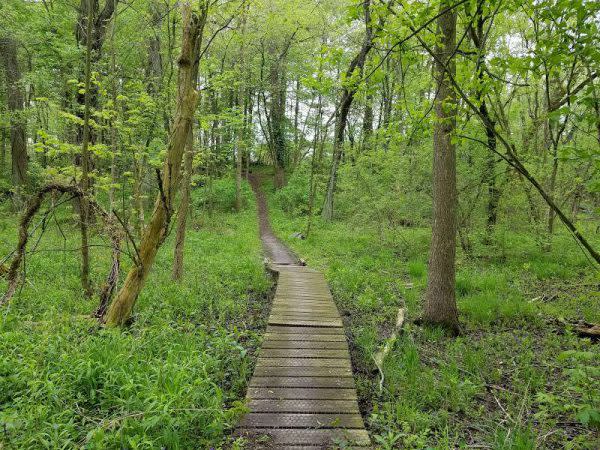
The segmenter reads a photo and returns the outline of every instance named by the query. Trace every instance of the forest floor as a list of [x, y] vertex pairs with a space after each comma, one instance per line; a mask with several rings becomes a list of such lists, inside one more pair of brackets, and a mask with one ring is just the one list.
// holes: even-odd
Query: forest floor
[[[265, 183], [273, 231], [312, 267], [324, 272], [346, 325], [362, 412], [374, 442], [382, 448], [464, 448], [521, 449], [546, 448], [600, 449], [599, 433], [600, 387], [598, 345], [577, 336], [570, 324], [579, 320], [600, 323], [598, 276], [567, 234], [556, 233], [551, 253], [542, 252], [535, 239], [504, 224], [498, 226], [492, 246], [475, 243], [473, 255], [458, 254], [457, 293], [463, 333], [455, 340], [411, 322], [419, 313], [426, 276], [430, 229], [417, 227], [382, 228], [340, 216], [333, 224], [315, 220], [313, 233], [305, 240], [293, 236], [305, 229], [306, 217], [283, 212], [278, 195]], [[199, 190], [194, 191], [194, 210], [186, 245], [186, 273], [181, 283], [171, 282], [172, 235], [161, 249], [151, 275], [137, 304], [133, 325], [124, 331], [102, 329], [90, 316], [98, 300], [81, 298], [77, 222], [69, 206], [50, 216], [44, 236], [26, 257], [26, 283], [0, 315], [0, 448], [219, 448], [230, 445], [230, 432], [246, 410], [244, 398], [266, 322], [272, 281], [264, 269], [253, 194], [244, 182], [245, 210], [234, 214], [235, 183], [230, 179], [215, 181], [210, 198]], [[389, 334], [400, 306], [407, 309], [407, 322], [384, 367], [385, 381], [381, 392], [373, 356]], [[7, 255], [15, 246], [17, 218], [6, 203], [0, 207], [0, 255]], [[100, 236], [93, 239], [93, 275], [99, 285], [109, 266], [110, 251]]]
[[[492, 245], [477, 244], [471, 256], [458, 251], [457, 292], [462, 331], [461, 337], [450, 339], [439, 330], [423, 328], [412, 323], [419, 313], [425, 284], [430, 229], [417, 227], [381, 228], [342, 217], [329, 224], [316, 217], [311, 235], [306, 239], [297, 237], [306, 229], [306, 217], [283, 212], [279, 200], [286, 192], [275, 193], [267, 181], [272, 224], [275, 231], [310, 266], [324, 272], [346, 324], [363, 415], [375, 441], [382, 448], [480, 448], [503, 449], [564, 448], [600, 449], [600, 349], [597, 343], [581, 338], [574, 332], [572, 324], [581, 321], [600, 323], [600, 279], [569, 235], [557, 233], [551, 253], [542, 252], [533, 238], [513, 231], [505, 225], [499, 226]], [[407, 309], [407, 322], [384, 365], [385, 382], [381, 391], [373, 356], [390, 334], [399, 308]]]
[[[246, 411], [245, 396], [248, 381], [253, 373], [256, 349], [260, 346], [268, 312], [273, 281], [265, 271], [258, 231], [254, 198], [249, 186], [244, 182], [244, 211], [233, 213], [235, 188], [232, 180], [217, 181], [212, 186], [214, 197], [206, 199], [200, 189], [194, 192], [194, 206], [186, 241], [184, 278], [178, 284], [171, 280], [174, 232], [164, 244], [136, 306], [133, 325], [125, 330], [103, 329], [90, 315], [97, 305], [97, 298], [89, 300], [82, 297], [79, 275], [79, 243], [77, 219], [67, 204], [50, 217], [43, 238], [26, 259], [26, 281], [7, 309], [0, 311], [0, 449], [43, 448], [127, 448], [144, 449], [167, 448], [219, 448], [229, 445], [231, 431]], [[15, 246], [17, 218], [7, 204], [0, 205], [0, 255], [7, 255]], [[92, 249], [94, 282], [99, 286], [109, 267], [110, 251], [102, 238], [95, 236]], [[0, 293], [7, 283], [0, 277]], [[210, 214], [206, 206], [210, 201], [214, 210]], [[41, 226], [31, 242], [36, 243]]]

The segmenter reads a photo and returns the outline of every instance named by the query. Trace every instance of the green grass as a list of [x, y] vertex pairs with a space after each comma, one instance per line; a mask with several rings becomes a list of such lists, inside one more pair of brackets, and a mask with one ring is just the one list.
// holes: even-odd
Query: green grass
[[[245, 408], [243, 402], [247, 380], [252, 374], [254, 349], [259, 345], [270, 281], [263, 268], [253, 199], [246, 185], [247, 209], [237, 215], [225, 205], [211, 217], [195, 209], [186, 244], [184, 280], [178, 284], [171, 282], [172, 236], [165, 243], [135, 309], [135, 323], [127, 330], [102, 329], [88, 316], [97, 304], [80, 296], [78, 252], [62, 253], [63, 243], [56, 227], [49, 227], [35, 253], [27, 256], [27, 282], [0, 319], [0, 448], [210, 448], [225, 445], [229, 431]], [[3, 238], [0, 247], [2, 255], [11, 250], [16, 238], [14, 218], [6, 210], [0, 217]], [[76, 226], [70, 215], [64, 211], [57, 216], [67, 237], [66, 249], [77, 248]], [[93, 249], [95, 279], [99, 282], [108, 266], [108, 254], [103, 247]]]
[[[600, 322], [598, 284], [600, 280], [573, 240], [561, 230], [554, 237], [552, 251], [544, 254], [535, 238], [522, 231], [512, 231], [509, 226], [499, 225], [492, 246], [473, 238], [474, 256], [458, 253], [456, 292], [463, 334], [454, 340], [438, 330], [419, 327], [411, 323], [420, 313], [427, 275], [427, 263], [430, 229], [422, 227], [384, 229], [368, 221], [355, 221], [352, 215], [324, 224], [317, 216], [311, 235], [304, 240], [293, 237], [293, 233], [306, 230], [306, 218], [295, 208], [280, 209], [280, 199], [290, 197], [273, 191], [268, 181], [265, 188], [270, 195], [271, 216], [275, 232], [313, 267], [323, 270], [332, 288], [336, 302], [345, 315], [361, 406], [374, 440], [383, 448], [464, 448], [474, 445], [495, 449], [565, 448], [594, 449], [599, 447], [600, 405], [600, 352], [597, 345], [576, 336], [561, 320]], [[385, 381], [383, 391], [379, 391], [379, 379], [372, 357], [389, 335], [399, 307], [407, 308], [407, 322], [384, 365]], [[342, 210], [352, 193], [340, 192], [337, 200]], [[298, 181], [292, 178], [292, 189], [297, 189]]]

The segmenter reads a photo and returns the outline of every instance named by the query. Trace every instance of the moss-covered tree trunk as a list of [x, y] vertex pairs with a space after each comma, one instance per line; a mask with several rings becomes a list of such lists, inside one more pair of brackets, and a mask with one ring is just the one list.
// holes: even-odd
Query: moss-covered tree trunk
[[123, 286], [107, 312], [106, 321], [107, 326], [120, 326], [125, 324], [130, 317], [136, 301], [154, 262], [157, 252], [166, 238], [173, 210], [173, 206], [181, 177], [181, 165], [185, 147], [191, 127], [194, 113], [197, 104], [198, 94], [195, 88], [194, 66], [198, 56], [195, 50], [199, 49], [199, 44], [208, 12], [208, 3], [203, 3], [200, 17], [192, 15], [189, 3], [183, 6], [183, 36], [180, 56], [178, 60], [179, 71], [177, 105], [166, 156], [159, 178], [159, 193], [155, 201], [154, 209], [139, 246], [137, 262], [128, 273]]

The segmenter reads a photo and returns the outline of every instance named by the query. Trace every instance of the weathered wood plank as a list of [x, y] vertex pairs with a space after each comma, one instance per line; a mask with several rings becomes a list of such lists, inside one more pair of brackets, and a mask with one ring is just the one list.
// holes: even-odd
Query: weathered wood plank
[[282, 334], [286, 333], [291, 334], [304, 334], [308, 333], [313, 334], [339, 334], [345, 336], [343, 328], [311, 327], [281, 326], [273, 325], [267, 327], [267, 333], [278, 333]]
[[344, 350], [348, 351], [348, 346], [346, 342], [338, 341], [306, 341], [284, 340], [274, 340], [268, 339], [262, 343], [262, 349], [317, 349], [340, 350]]
[[252, 413], [245, 416], [240, 425], [241, 427], [248, 428], [262, 427], [269, 428], [308, 428], [306, 429], [347, 428], [361, 429], [364, 427], [362, 419], [359, 415], [353, 414], [282, 414], [260, 413]]
[[254, 412], [289, 413], [355, 413], [359, 414], [358, 406], [356, 401], [340, 400], [280, 400], [271, 399], [267, 400], [251, 400], [248, 404], [249, 409]]
[[271, 312], [283, 311], [290, 312], [304, 313], [315, 314], [319, 314], [324, 313], [333, 314], [337, 317], [339, 317], [339, 311], [334, 306], [325, 304], [298, 304], [291, 302], [278, 302], [272, 306]]
[[289, 429], [249, 428], [240, 430], [240, 434], [247, 438], [258, 438], [262, 436], [269, 436], [269, 445], [284, 445], [295, 446], [286, 448], [293, 449], [301, 445], [318, 446], [321, 448], [333, 448], [329, 446], [339, 447], [339, 441], [352, 445], [361, 446], [368, 446], [370, 442], [368, 434], [365, 430], [357, 430], [353, 429], [349, 430], [339, 429], [314, 430], [310, 429]]
[[305, 358], [271, 358], [259, 357], [257, 361], [257, 366], [278, 367], [341, 367], [351, 369], [350, 361], [345, 359]]
[[346, 342], [346, 337], [342, 334], [314, 334], [310, 333], [298, 334], [285, 333], [273, 332], [269, 332], [265, 334], [265, 338], [271, 340], [292, 341], [296, 342], [303, 341], [329, 341]]
[[304, 318], [310, 320], [321, 318], [332, 319], [338, 319], [340, 315], [336, 312], [320, 311], [322, 312], [292, 310], [288, 309], [277, 308], [277, 309], [271, 311], [271, 315], [278, 316], [288, 316]]
[[299, 298], [291, 299], [290, 298], [284, 299], [276, 297], [273, 302], [273, 307], [277, 306], [296, 307], [300, 307], [317, 308], [315, 307], [326, 308], [337, 309], [335, 305], [330, 300], [326, 299], [303, 299]]
[[287, 325], [291, 326], [312, 327], [336, 327], [338, 328], [343, 326], [341, 319], [319, 320], [307, 320], [293, 319], [282, 317], [269, 317], [268, 322], [271, 325]]
[[[247, 393], [247, 397], [254, 399], [317, 399], [326, 400], [330, 399], [335, 400], [357, 400], [356, 390], [352, 388], [327, 388], [275, 387], [250, 387]], [[329, 378], [319, 378], [327, 380]]]
[[257, 366], [254, 372], [254, 376], [264, 377], [267, 376], [274, 376], [291, 377], [295, 376], [302, 377], [334, 377], [339, 378], [348, 377], [352, 377], [352, 372], [350, 368], [338, 367], [281, 367]]
[[261, 357], [268, 358], [289, 358], [293, 357], [298, 358], [334, 358], [347, 359], [349, 358], [349, 354], [347, 350], [333, 349], [334, 350], [326, 349], [281, 349], [263, 348], [259, 354]]
[[354, 382], [353, 378], [317, 377], [275, 377], [277, 376], [262, 377], [254, 376], [250, 382], [250, 387], [281, 387], [314, 388], [354, 388]]
[[283, 301], [275, 301], [272, 306], [272, 310], [277, 309], [292, 310], [294, 311], [316, 313], [314, 312], [330, 312], [335, 314], [339, 317], [339, 312], [337, 308], [333, 305], [328, 303], [322, 302], [311, 303], [299, 302], [289, 301], [291, 302]]

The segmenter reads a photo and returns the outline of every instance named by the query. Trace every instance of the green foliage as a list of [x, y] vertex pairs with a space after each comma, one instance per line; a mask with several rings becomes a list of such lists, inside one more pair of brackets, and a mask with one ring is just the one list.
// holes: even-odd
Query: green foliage
[[[557, 319], [599, 321], [596, 295], [579, 286], [596, 280], [585, 257], [564, 231], [555, 237], [552, 253], [543, 252], [532, 237], [528, 227], [498, 226], [493, 243], [483, 243], [484, 235], [473, 241], [475, 260], [458, 251], [457, 296], [463, 330], [462, 337], [451, 340], [438, 331], [413, 326], [412, 321], [419, 316], [426, 280], [429, 233], [428, 228], [379, 226], [375, 217], [357, 216], [363, 218], [362, 223], [351, 215], [330, 224], [315, 220], [313, 233], [304, 241], [291, 237], [293, 232], [302, 230], [306, 219], [295, 212], [285, 213], [279, 209], [281, 193], [271, 195], [271, 216], [275, 231], [312, 266], [324, 269], [339, 308], [347, 315], [354, 366], [359, 375], [357, 382], [360, 399], [373, 407], [367, 411], [367, 420], [375, 442], [382, 448], [461, 448], [476, 443], [498, 449], [569, 448], [594, 448], [599, 394], [597, 369], [593, 364], [599, 357], [597, 346], [568, 332], [564, 333], [553, 325]], [[399, 307], [406, 307], [404, 331], [386, 360], [384, 389], [380, 393], [377, 378], [366, 375], [376, 373], [372, 357], [389, 335]], [[339, 192], [340, 204], [357, 192], [355, 187]]]
[[[172, 259], [172, 238], [167, 241], [139, 301], [133, 326], [126, 330], [104, 330], [88, 314], [94, 309], [96, 300], [88, 301], [80, 297], [78, 254], [61, 252], [60, 235], [54, 226], [49, 229], [35, 252], [28, 256], [27, 284], [0, 319], [0, 427], [4, 430], [0, 436], [0, 444], [8, 448], [63, 448], [67, 447], [106, 448], [208, 448], [218, 446], [245, 408], [243, 402], [247, 382], [253, 370], [252, 354], [259, 341], [258, 328], [263, 325], [265, 295], [271, 285], [262, 268], [254, 206], [250, 202], [248, 209], [240, 214], [218, 213], [198, 231], [189, 230], [185, 258], [185, 275], [182, 283], [176, 284], [169, 278]], [[1, 244], [3, 255], [12, 247], [16, 235], [14, 220], [3, 212], [0, 223], [7, 228], [3, 235], [11, 239]], [[76, 247], [76, 223], [67, 216], [59, 214], [58, 218], [69, 237], [66, 248]], [[108, 250], [94, 248], [95, 273], [103, 273], [108, 263]]]
[[[193, 191], [193, 203], [196, 209], [200, 210], [204, 210], [208, 208], [209, 211], [231, 212], [235, 209], [236, 193], [236, 188], [235, 179], [231, 177], [227, 177], [214, 180], [199, 176], [194, 178], [193, 184], [197, 186]], [[254, 195], [248, 183], [245, 180], [242, 184], [242, 208], [248, 208], [254, 201]]]

